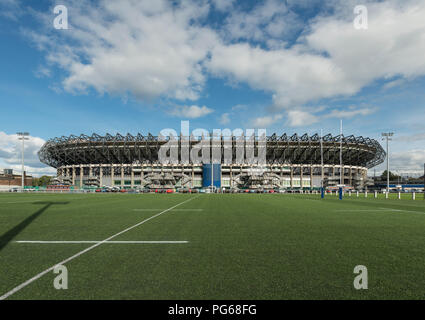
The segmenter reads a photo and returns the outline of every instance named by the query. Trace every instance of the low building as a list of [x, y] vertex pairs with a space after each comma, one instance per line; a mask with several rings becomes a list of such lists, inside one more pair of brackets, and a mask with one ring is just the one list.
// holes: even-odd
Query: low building
[[[0, 191], [8, 191], [13, 188], [18, 188], [22, 186], [22, 175], [18, 174], [14, 174], [12, 169], [4, 169], [0, 171]], [[32, 176], [28, 175], [24, 172], [24, 185], [27, 186], [32, 186]]]

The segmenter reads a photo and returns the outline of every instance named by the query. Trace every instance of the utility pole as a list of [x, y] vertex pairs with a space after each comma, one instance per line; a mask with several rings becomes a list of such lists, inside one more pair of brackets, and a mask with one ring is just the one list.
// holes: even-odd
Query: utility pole
[[393, 132], [389, 132], [387, 133], [382, 133], [383, 140], [386, 140], [386, 144], [387, 160], [387, 194], [389, 194], [390, 173], [389, 168], [389, 141], [393, 140], [391, 138], [394, 134]]
[[21, 173], [22, 179], [21, 184], [22, 192], [24, 189], [25, 183], [24, 172], [25, 174], [24, 159], [24, 142], [25, 140], [29, 140], [28, 135], [29, 137], [29, 133], [27, 132], [18, 132], [17, 135], [18, 135], [18, 139], [22, 141], [22, 157], [21, 161], [22, 167], [22, 175]]

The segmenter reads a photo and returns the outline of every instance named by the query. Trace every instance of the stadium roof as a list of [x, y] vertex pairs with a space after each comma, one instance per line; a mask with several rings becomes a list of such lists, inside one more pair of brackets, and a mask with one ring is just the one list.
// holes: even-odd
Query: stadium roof
[[[158, 163], [158, 153], [160, 146], [167, 142], [163, 138], [150, 134], [144, 135], [140, 134], [134, 135], [129, 134], [125, 135], [118, 134], [114, 135], [107, 134], [103, 136], [96, 134], [64, 137], [49, 139], [39, 151], [40, 161], [56, 168], [66, 165], [93, 164], [154, 163]], [[324, 163], [338, 165], [340, 160], [340, 144], [342, 139], [343, 164], [371, 168], [383, 162], [386, 155], [378, 141], [365, 137], [345, 136], [328, 134], [323, 137], [323, 145]], [[299, 135], [295, 134], [290, 136], [285, 134], [279, 136], [275, 133], [266, 138], [267, 142], [267, 151], [266, 158], [268, 163], [285, 164], [320, 164], [321, 160], [320, 145], [320, 135], [316, 134], [311, 136], [307, 134]], [[190, 145], [195, 144], [200, 140], [190, 137]]]

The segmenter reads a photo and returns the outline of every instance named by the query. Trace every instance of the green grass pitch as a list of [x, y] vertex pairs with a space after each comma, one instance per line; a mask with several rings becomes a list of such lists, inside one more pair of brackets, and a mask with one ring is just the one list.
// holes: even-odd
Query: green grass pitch
[[[57, 275], [50, 271], [16, 292], [6, 299], [423, 299], [425, 294], [425, 202], [419, 194], [417, 200], [377, 199], [352, 196], [341, 201], [335, 196], [328, 196], [322, 201], [319, 195], [261, 194], [172, 194], [0, 194], [0, 296], [60, 262], [92, 246], [90, 243], [20, 243], [16, 241], [101, 241], [185, 201], [188, 201], [115, 237], [110, 241], [188, 241], [188, 243], [103, 243], [66, 263], [68, 271], [68, 290], [54, 289], [53, 282]], [[365, 265], [368, 270], [368, 290], [354, 290], [353, 283], [355, 276], [353, 270], [356, 265]]]

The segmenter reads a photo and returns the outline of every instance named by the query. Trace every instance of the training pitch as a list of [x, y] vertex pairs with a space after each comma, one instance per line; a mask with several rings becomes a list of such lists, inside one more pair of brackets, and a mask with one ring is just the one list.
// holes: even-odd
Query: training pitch
[[[425, 202], [420, 195], [416, 201], [405, 199], [377, 199], [351, 196], [341, 201], [329, 195], [322, 201], [319, 195], [263, 194], [9, 194], [0, 194], [0, 298], [5, 299], [347, 299], [423, 299], [425, 295]], [[356, 275], [353, 271], [357, 265], [366, 266], [368, 275], [368, 290], [356, 290], [352, 284]], [[53, 269], [59, 262], [68, 269], [68, 289], [56, 289], [53, 282], [57, 276]]]

